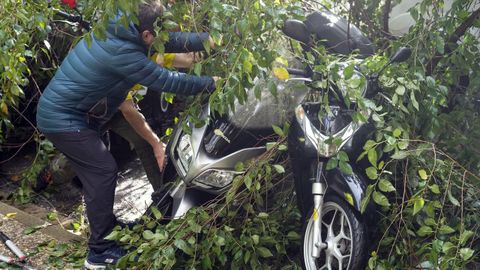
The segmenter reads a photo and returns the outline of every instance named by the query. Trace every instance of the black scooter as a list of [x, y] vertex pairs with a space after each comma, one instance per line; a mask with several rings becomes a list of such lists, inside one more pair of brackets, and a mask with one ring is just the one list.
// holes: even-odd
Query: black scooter
[[[167, 147], [169, 161], [164, 173], [165, 181], [180, 178], [156, 204], [160, 206], [170, 201], [167, 215], [177, 219], [184, 216], [189, 209], [203, 204], [228, 190], [235, 176], [242, 173], [235, 170], [236, 164], [257, 158], [266, 151], [265, 141], [259, 140], [273, 134], [272, 125], [282, 126], [285, 122], [290, 122], [288, 145], [298, 204], [304, 219], [302, 246], [303, 264], [304, 269], [364, 269], [367, 253], [367, 229], [365, 219], [360, 210], [361, 199], [365, 196], [367, 181], [362, 168], [352, 162], [353, 174], [345, 174], [338, 169], [326, 170], [327, 161], [341, 150], [350, 155], [350, 160], [355, 160], [373, 130], [372, 123], [358, 123], [352, 120], [353, 103], [348, 108], [343, 100], [338, 100], [342, 95], [338, 85], [336, 97], [329, 100], [332, 114], [320, 117], [318, 113], [322, 104], [305, 98], [313, 91], [326, 91], [311, 87], [312, 73], [309, 68], [305, 70], [287, 69], [292, 76], [289, 80], [279, 83], [276, 97], [265, 97], [257, 101], [252, 90], [248, 92], [249, 97], [244, 105], [236, 104], [235, 111], [227, 116], [218, 117], [211, 113], [208, 104], [203, 107], [201, 118], [210, 120], [207, 125], [198, 128], [186, 119], [178, 124]], [[312, 40], [325, 40], [325, 45], [332, 53], [351, 54], [354, 49], [362, 56], [372, 55], [374, 51], [370, 41], [354, 26], [326, 11], [311, 13], [305, 21], [287, 20], [283, 30], [286, 35], [305, 44], [303, 49], [308, 50]], [[366, 83], [362, 95], [370, 98], [379, 91], [378, 75], [368, 76], [356, 71], [354, 76], [365, 77]], [[390, 63], [400, 62], [409, 58], [410, 50], [402, 47], [392, 58]], [[366, 119], [370, 119], [371, 111], [361, 112]], [[266, 88], [267, 83], [257, 80], [257, 84]], [[188, 133], [182, 129], [187, 124], [192, 131]]]

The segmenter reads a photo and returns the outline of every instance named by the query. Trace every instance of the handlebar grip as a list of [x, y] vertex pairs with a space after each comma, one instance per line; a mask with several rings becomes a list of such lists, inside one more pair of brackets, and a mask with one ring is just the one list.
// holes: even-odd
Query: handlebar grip
[[88, 31], [91, 30], [91, 26], [89, 22], [83, 20], [81, 16], [77, 15], [70, 14], [60, 10], [57, 10], [56, 13], [59, 16], [64, 18], [68, 21], [72, 22], [79, 23], [80, 26]]

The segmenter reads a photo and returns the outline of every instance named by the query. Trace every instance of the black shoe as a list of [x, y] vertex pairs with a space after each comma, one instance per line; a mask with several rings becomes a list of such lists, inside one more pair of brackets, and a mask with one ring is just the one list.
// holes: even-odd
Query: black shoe
[[137, 220], [129, 222], [125, 222], [117, 220], [116, 221], [116, 225], [120, 226], [122, 229], [127, 227], [131, 230], [137, 225], [142, 225], [142, 221], [141, 220]]
[[84, 264], [85, 268], [90, 269], [88, 270], [104, 269], [108, 266], [115, 265], [119, 259], [127, 254], [127, 251], [116, 245], [100, 253], [98, 253], [92, 250], [89, 251], [86, 259]]

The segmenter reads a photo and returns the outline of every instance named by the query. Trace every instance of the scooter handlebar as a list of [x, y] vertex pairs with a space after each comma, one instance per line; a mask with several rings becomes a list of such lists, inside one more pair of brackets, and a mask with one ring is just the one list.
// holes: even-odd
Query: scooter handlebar
[[83, 20], [81, 16], [80, 15], [76, 15], [70, 14], [60, 10], [56, 10], [56, 14], [61, 17], [67, 20], [68, 21], [76, 23], [79, 23], [80, 26], [88, 31], [91, 29], [91, 26], [89, 22]]

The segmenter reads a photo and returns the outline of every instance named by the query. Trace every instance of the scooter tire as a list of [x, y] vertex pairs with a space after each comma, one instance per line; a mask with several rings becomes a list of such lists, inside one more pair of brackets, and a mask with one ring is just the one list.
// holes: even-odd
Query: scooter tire
[[[350, 255], [349, 259], [343, 259], [343, 264], [342, 269], [353, 270], [365, 269], [367, 254], [367, 229], [364, 221], [360, 214], [350, 206], [347, 202], [336, 195], [327, 195], [324, 199], [322, 214], [322, 219], [330, 219], [332, 224], [339, 219], [331, 214], [334, 210], [343, 215], [349, 228], [349, 233], [345, 232], [351, 239], [349, 246], [347, 239], [343, 243], [337, 243], [337, 250], [346, 250], [342, 245], [346, 245]], [[313, 211], [310, 211], [309, 218], [304, 221], [302, 232], [302, 243], [301, 247], [302, 265], [303, 269], [308, 270], [313, 270], [320, 269], [326, 264], [327, 258], [327, 253], [324, 249], [320, 254], [320, 258], [314, 258], [311, 254], [311, 246], [313, 226]], [[332, 269], [340, 269], [338, 261], [335, 257], [331, 262]], [[324, 241], [327, 236], [325, 232], [326, 226], [322, 223], [322, 240]], [[336, 260], [336, 266], [333, 261]], [[339, 234], [339, 230], [335, 232]], [[344, 262], [348, 262], [347, 266]], [[331, 269], [327, 267], [326, 269]]]

